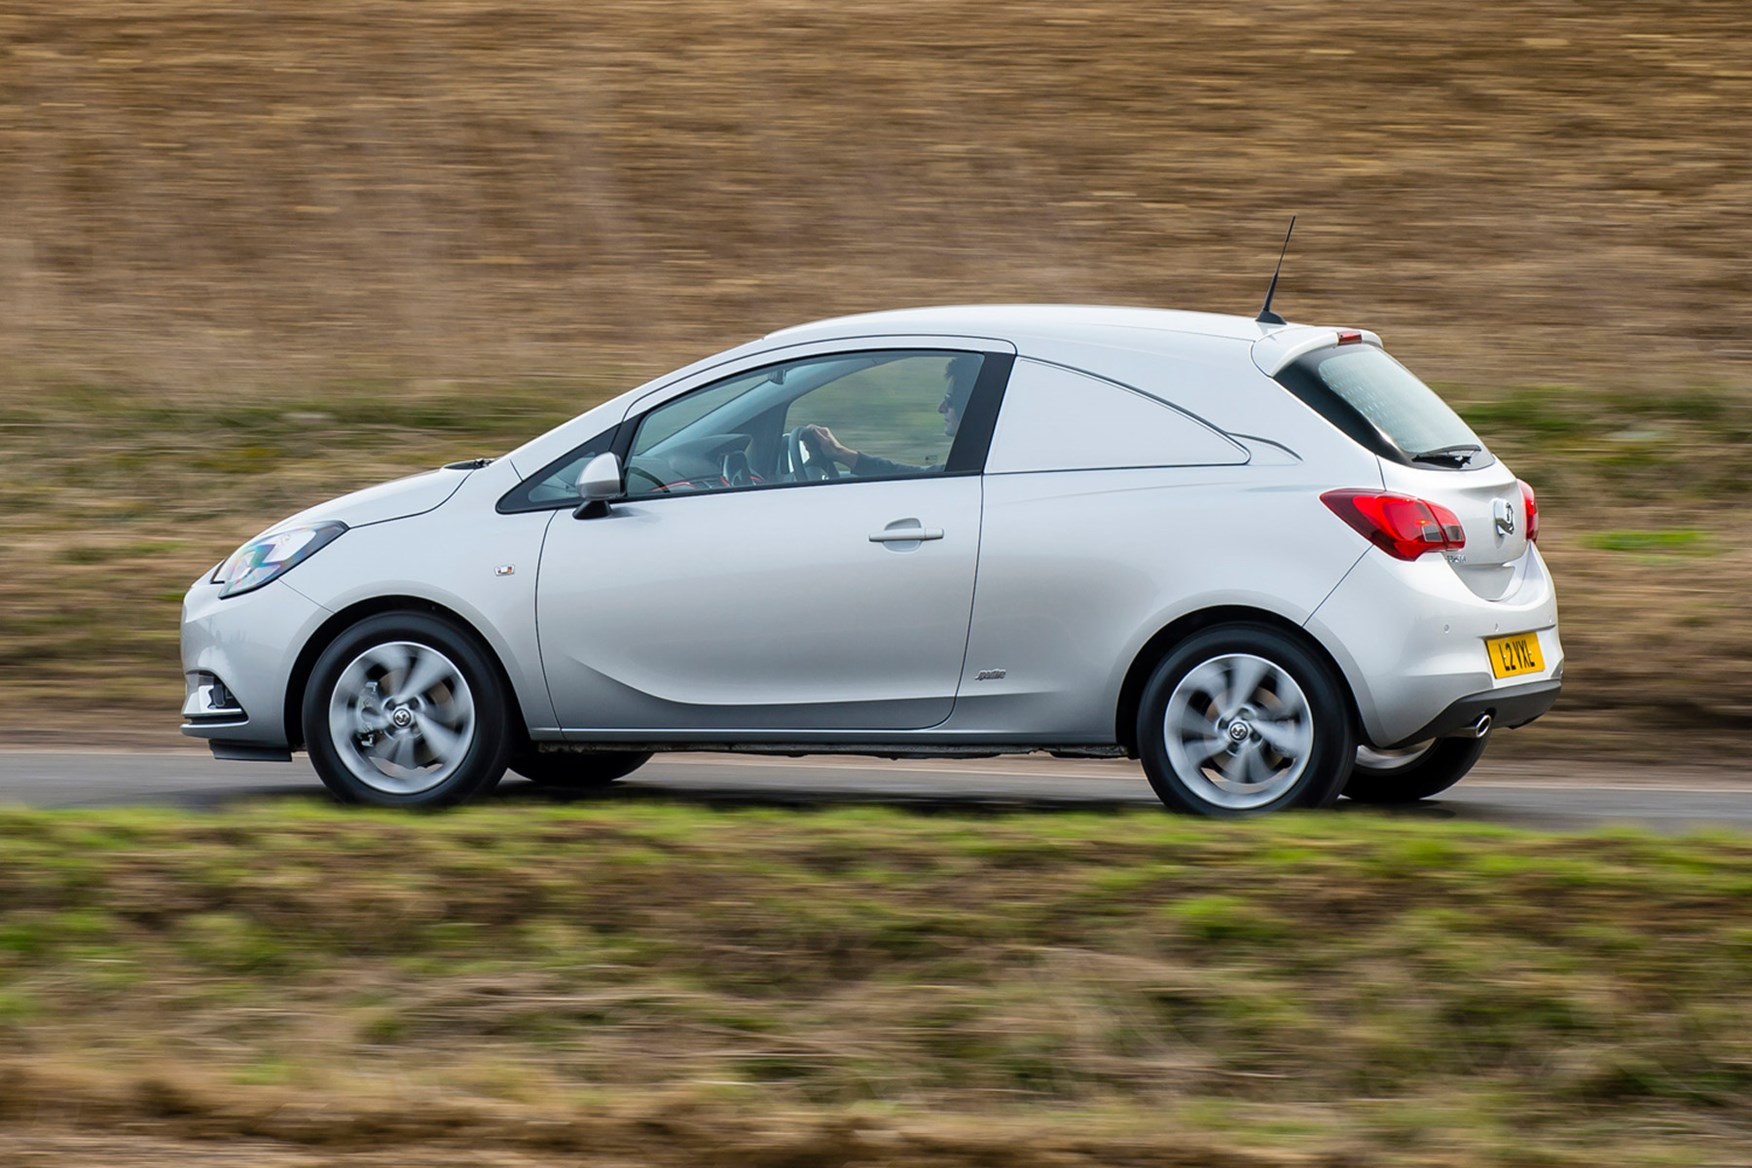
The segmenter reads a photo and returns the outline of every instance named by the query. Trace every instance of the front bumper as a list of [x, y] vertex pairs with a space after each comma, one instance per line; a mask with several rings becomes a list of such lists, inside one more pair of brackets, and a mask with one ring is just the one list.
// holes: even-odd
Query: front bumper
[[290, 738], [285, 721], [287, 687], [298, 652], [331, 613], [278, 580], [255, 591], [221, 600], [221, 587], [202, 579], [192, 586], [184, 600], [181, 629], [181, 653], [187, 688], [182, 733], [243, 751], [268, 750], [276, 757], [289, 748]]

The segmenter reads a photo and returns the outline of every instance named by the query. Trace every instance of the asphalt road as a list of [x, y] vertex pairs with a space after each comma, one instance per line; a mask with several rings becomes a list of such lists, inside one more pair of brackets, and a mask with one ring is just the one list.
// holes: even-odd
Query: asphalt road
[[[902, 806], [930, 810], [988, 809], [1111, 810], [1158, 805], [1135, 763], [1055, 760], [1039, 756], [959, 761], [891, 761], [822, 756], [794, 760], [741, 756], [679, 754], [660, 756], [608, 791], [570, 799], [596, 801], [662, 800], [735, 805], [809, 806], [835, 803]], [[1496, 764], [1485, 761], [1467, 780], [1438, 799], [1388, 814], [1576, 830], [1618, 824], [1668, 831], [1714, 828], [1752, 830], [1752, 779], [1724, 770], [1616, 766], [1611, 764]], [[220, 763], [198, 749], [136, 752], [0, 749], [0, 804], [53, 808], [153, 806], [211, 809], [252, 801], [323, 796], [323, 790], [303, 757], [291, 763]], [[566, 800], [509, 776], [492, 798], [502, 804]], [[1338, 813], [1379, 813], [1341, 801]]]

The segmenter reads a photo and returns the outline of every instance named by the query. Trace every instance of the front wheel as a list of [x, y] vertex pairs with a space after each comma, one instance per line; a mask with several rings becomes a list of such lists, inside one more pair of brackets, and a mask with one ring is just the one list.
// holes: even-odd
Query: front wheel
[[489, 791], [504, 774], [512, 746], [508, 697], [494, 665], [471, 637], [451, 624], [425, 613], [387, 613], [360, 621], [331, 643], [317, 660], [305, 693], [302, 712], [305, 741], [317, 774], [339, 801], [390, 807], [434, 807], [460, 803]]
[[1487, 747], [1489, 734], [1482, 738], [1440, 738], [1421, 745], [1398, 751], [1377, 751], [1367, 747], [1359, 748], [1353, 770], [1343, 792], [1346, 798], [1363, 803], [1390, 804], [1415, 802], [1436, 795], [1457, 783], [1472, 769]]
[[1197, 633], [1162, 661], [1143, 693], [1137, 730], [1139, 751], [1148, 780], [1163, 803], [1174, 810], [1216, 817], [1236, 817], [1286, 809], [1327, 806], [1336, 799], [1354, 762], [1355, 736], [1343, 682], [1330, 665], [1289, 634], [1262, 625], [1227, 625]]

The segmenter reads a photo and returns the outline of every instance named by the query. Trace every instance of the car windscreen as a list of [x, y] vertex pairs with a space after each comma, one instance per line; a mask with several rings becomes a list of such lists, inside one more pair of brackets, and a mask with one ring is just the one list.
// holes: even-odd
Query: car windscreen
[[1320, 349], [1297, 358], [1277, 374], [1276, 380], [1333, 424], [1374, 453], [1407, 464], [1474, 469], [1494, 460], [1473, 431], [1434, 391], [1391, 356], [1370, 344], [1356, 344]]

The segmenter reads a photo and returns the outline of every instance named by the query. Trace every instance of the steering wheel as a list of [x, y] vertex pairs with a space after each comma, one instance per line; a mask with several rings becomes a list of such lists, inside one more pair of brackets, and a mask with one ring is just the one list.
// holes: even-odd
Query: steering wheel
[[793, 480], [798, 482], [831, 480], [840, 478], [840, 471], [831, 458], [819, 455], [812, 458], [807, 456], [806, 449], [815, 449], [813, 437], [805, 438], [807, 427], [800, 426], [787, 432], [784, 436], [784, 441], [788, 466]]

